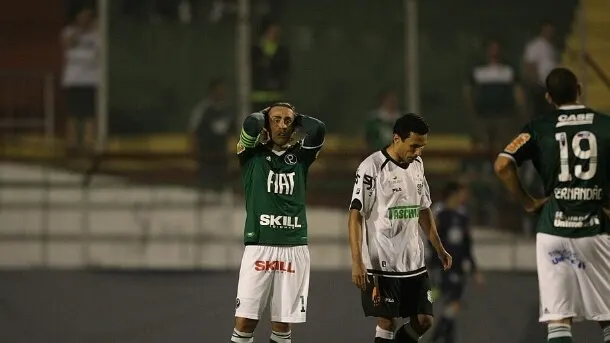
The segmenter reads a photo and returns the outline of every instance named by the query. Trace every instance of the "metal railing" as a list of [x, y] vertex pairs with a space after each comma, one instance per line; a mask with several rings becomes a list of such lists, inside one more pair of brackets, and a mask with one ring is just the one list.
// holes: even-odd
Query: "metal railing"
[[55, 126], [55, 77], [52, 73], [44, 72], [9, 70], [0, 70], [0, 129], [3, 133], [10, 134], [37, 133], [36, 134], [44, 133], [45, 138], [50, 139], [54, 136]]

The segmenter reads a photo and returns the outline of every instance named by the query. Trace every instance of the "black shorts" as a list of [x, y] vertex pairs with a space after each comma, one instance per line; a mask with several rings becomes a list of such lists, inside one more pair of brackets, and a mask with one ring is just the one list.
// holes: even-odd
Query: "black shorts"
[[84, 119], [93, 117], [96, 111], [96, 101], [97, 91], [95, 87], [91, 86], [71, 86], [64, 90], [66, 109], [68, 115], [74, 117], [81, 119]]
[[[432, 297], [429, 277], [427, 273], [415, 276], [403, 278], [396, 278], [380, 276], [368, 276], [368, 282], [366, 290], [361, 292], [362, 296], [362, 304], [365, 316], [370, 317], [397, 318], [407, 318], [418, 314], [433, 315]], [[376, 302], [372, 299], [376, 293], [379, 295]]]
[[461, 299], [464, 291], [466, 274], [447, 271], [442, 273], [440, 285], [440, 295], [443, 301], [450, 302], [462, 300]]

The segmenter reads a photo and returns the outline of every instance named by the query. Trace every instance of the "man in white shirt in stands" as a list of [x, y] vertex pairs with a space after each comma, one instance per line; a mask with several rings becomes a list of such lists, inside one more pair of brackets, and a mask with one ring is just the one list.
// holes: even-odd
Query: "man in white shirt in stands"
[[95, 108], [100, 71], [99, 58], [100, 39], [93, 10], [89, 8], [83, 8], [77, 12], [72, 23], [63, 29], [61, 33], [61, 39], [64, 55], [64, 63], [62, 79], [62, 84], [66, 109], [68, 116], [68, 122], [66, 135], [68, 147], [74, 148], [84, 142], [87, 146], [92, 144], [95, 130]]
[[558, 65], [558, 52], [553, 41], [555, 37], [555, 27], [550, 23], [546, 22], [541, 25], [540, 31], [538, 36], [529, 41], [526, 45], [524, 53], [525, 78], [529, 84], [530, 101], [532, 108], [532, 117], [539, 116], [553, 109], [545, 98], [546, 89], [544, 85], [547, 75]]

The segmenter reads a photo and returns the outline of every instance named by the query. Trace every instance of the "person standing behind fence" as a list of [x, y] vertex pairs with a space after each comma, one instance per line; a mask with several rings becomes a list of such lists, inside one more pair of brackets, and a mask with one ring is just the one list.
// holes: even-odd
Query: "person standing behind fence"
[[488, 151], [495, 153], [503, 148], [504, 142], [511, 138], [514, 131], [519, 125], [521, 118], [517, 114], [524, 114], [524, 99], [523, 92], [520, 86], [517, 72], [512, 66], [504, 63], [501, 57], [501, 47], [498, 40], [492, 39], [486, 43], [486, 59], [484, 63], [475, 65], [469, 72], [468, 83], [465, 89], [466, 103], [472, 118], [472, 122], [477, 129], [476, 136]]
[[220, 77], [210, 81], [206, 97], [193, 108], [189, 123], [189, 130], [192, 135], [192, 146], [197, 156], [198, 168], [198, 182], [202, 189], [220, 192], [226, 185], [228, 180], [229, 164], [228, 146], [230, 134], [235, 126], [235, 116], [226, 102], [227, 90], [225, 82]]
[[371, 117], [367, 120], [366, 127], [366, 142], [368, 150], [372, 151], [379, 150], [385, 147], [388, 142], [392, 140], [394, 123], [400, 116], [400, 112], [398, 108], [398, 99], [396, 93], [393, 91], [385, 91], [380, 94], [378, 106], [372, 113]]
[[528, 42], [525, 47], [524, 56], [524, 72], [528, 87], [528, 94], [531, 111], [530, 116], [534, 117], [543, 115], [547, 112], [554, 110], [545, 97], [546, 91], [545, 80], [550, 71], [557, 66], [559, 53], [554, 45], [555, 27], [550, 23], [546, 22], [541, 25], [539, 35]]
[[290, 57], [288, 48], [279, 42], [280, 32], [280, 25], [276, 22], [268, 19], [263, 25], [263, 33], [252, 49], [251, 54], [252, 84], [251, 103], [253, 109], [261, 108], [265, 108], [285, 98], [284, 93], [288, 87], [290, 75]]
[[64, 28], [60, 35], [64, 54], [64, 63], [62, 81], [62, 85], [64, 92], [64, 97], [68, 119], [66, 135], [68, 147], [74, 148], [82, 144], [92, 146], [95, 133], [95, 110], [98, 84], [100, 75], [99, 56], [100, 38], [94, 11], [90, 8], [82, 8], [76, 14], [71, 24]]

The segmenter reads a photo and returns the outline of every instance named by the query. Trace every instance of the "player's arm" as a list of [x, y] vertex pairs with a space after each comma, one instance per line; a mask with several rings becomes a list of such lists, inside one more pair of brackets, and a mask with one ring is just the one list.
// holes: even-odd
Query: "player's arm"
[[299, 127], [295, 135], [303, 137], [302, 149], [304, 150], [306, 157], [308, 163], [312, 163], [317, 157], [318, 152], [322, 149], [325, 140], [326, 128], [325, 124], [318, 119], [305, 115], [299, 114]]
[[355, 182], [349, 209], [348, 226], [348, 232], [349, 242], [352, 260], [352, 282], [357, 285], [360, 289], [365, 289], [366, 285], [366, 269], [362, 257], [363, 222], [365, 217], [369, 215], [376, 198], [375, 177], [376, 174], [373, 166], [365, 160], [359, 167], [356, 173]]
[[427, 237], [439, 257], [443, 263], [443, 268], [446, 270], [451, 267], [451, 257], [445, 249], [439, 236], [432, 211], [429, 207], [420, 210], [419, 215], [419, 224], [422, 230]]
[[237, 146], [237, 154], [240, 158], [241, 162], [250, 155], [251, 150], [264, 141], [268, 139], [266, 131], [264, 130], [265, 126], [265, 117], [263, 113], [256, 112], [249, 115], [243, 121], [239, 139]]
[[529, 123], [518, 136], [514, 138], [505, 148], [503, 152], [499, 154], [494, 164], [494, 170], [497, 176], [508, 191], [514, 198], [521, 202], [527, 212], [533, 213], [538, 211], [547, 199], [537, 199], [531, 196], [525, 189], [519, 178], [517, 168], [525, 161], [531, 159], [534, 149], [534, 141]]

